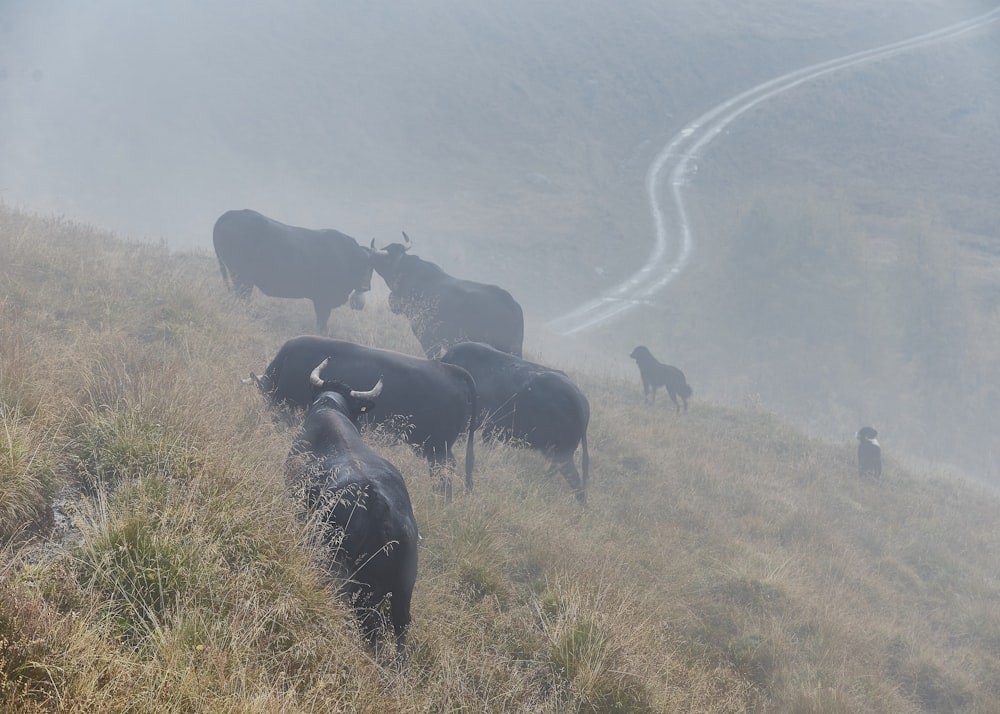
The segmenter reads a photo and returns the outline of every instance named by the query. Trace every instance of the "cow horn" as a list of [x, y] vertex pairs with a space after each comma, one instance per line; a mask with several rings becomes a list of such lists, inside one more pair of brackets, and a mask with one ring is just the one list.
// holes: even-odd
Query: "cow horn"
[[370, 250], [373, 255], [388, 255], [388, 252], [384, 249], [377, 249], [375, 245], [375, 239], [373, 236], [370, 246]]
[[383, 382], [381, 376], [378, 381], [371, 390], [365, 391], [357, 391], [353, 390], [349, 393], [352, 398], [365, 399], [373, 400], [379, 396], [383, 387]]
[[401, 231], [405, 242], [404, 252], [408, 251], [412, 246], [412, 242], [409, 238], [405, 231]]
[[327, 366], [330, 358], [327, 358], [314, 369], [310, 375], [310, 383], [315, 387], [321, 387], [324, 382], [319, 373]]

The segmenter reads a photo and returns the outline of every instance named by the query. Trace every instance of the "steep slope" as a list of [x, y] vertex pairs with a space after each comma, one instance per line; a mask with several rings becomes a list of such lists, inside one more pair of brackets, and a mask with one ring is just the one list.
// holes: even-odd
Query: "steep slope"
[[[311, 327], [308, 303], [260, 298], [241, 304], [225, 294], [210, 257], [132, 243], [74, 224], [2, 209], [0, 213], [0, 407], [3, 417], [0, 504], [5, 504], [0, 590], [0, 700], [7, 711], [82, 710], [369, 711], [622, 711], [995, 712], [1000, 679], [996, 495], [953, 477], [909, 471], [889, 452], [881, 483], [857, 478], [853, 443], [815, 441], [755, 405], [738, 411], [696, 399], [687, 415], [642, 405], [639, 384], [582, 365], [572, 371], [592, 402], [590, 507], [582, 512], [561, 480], [544, 480], [544, 460], [509, 447], [480, 447], [476, 492], [446, 505], [432, 495], [423, 461], [403, 446], [379, 445], [407, 478], [423, 539], [408, 669], [400, 675], [367, 657], [349, 614], [323, 583], [314, 544], [284, 495], [280, 469], [292, 434], [276, 429], [260, 399], [236, 377], [261, 368], [285, 338]], [[416, 353], [410, 330], [375, 295], [364, 312], [336, 311], [331, 325], [338, 336]]]

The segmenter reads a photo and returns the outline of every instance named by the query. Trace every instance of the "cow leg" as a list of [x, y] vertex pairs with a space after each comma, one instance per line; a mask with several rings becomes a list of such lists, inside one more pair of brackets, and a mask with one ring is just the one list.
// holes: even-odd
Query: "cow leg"
[[392, 593], [390, 611], [396, 643], [397, 660], [401, 665], [404, 660], [406, 640], [411, 619], [410, 611], [411, 595], [403, 591], [405, 589], [398, 589]]
[[375, 651], [377, 647], [378, 637], [380, 628], [381, 620], [380, 614], [377, 609], [367, 604], [357, 609], [356, 614], [361, 632], [371, 650]]
[[573, 491], [576, 498], [582, 506], [586, 504], [586, 494], [578, 471], [573, 460], [573, 453], [566, 456], [557, 457], [552, 466], [557, 466], [565, 479]]
[[317, 334], [326, 336], [329, 317], [332, 310], [332, 306], [326, 303], [323, 303], [313, 300], [314, 304], [314, 309], [316, 317], [316, 326]]
[[238, 276], [234, 274], [232, 276], [232, 281], [233, 289], [239, 299], [248, 300], [251, 296], [253, 288], [253, 284], [244, 281]]
[[[375, 590], [368, 585], [359, 585], [354, 588], [353, 606], [361, 633], [371, 650], [376, 656], [380, 656], [380, 643], [386, 631], [386, 621], [384, 610], [387, 592], [380, 588]], [[395, 630], [395, 617], [393, 613], [393, 621]], [[407, 616], [409, 611], [407, 606]]]
[[671, 388], [667, 387], [669, 397], [675, 406], [677, 415], [680, 413], [680, 406], [678, 402], [676, 397], [676, 393]]
[[353, 610], [361, 634], [374, 653], [376, 647], [379, 633], [381, 629], [381, 615], [378, 608], [380, 601], [374, 598], [372, 590], [367, 586], [347, 579], [344, 586], [344, 593]]

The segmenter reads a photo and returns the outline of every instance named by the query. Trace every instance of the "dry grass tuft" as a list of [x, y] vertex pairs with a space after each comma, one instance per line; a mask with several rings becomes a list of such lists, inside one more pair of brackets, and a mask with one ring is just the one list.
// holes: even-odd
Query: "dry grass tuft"
[[35, 423], [33, 419], [20, 413], [17, 407], [0, 403], [0, 542], [13, 538], [26, 536], [44, 529], [51, 521], [51, 503], [55, 493], [57, 480], [54, 454], [47, 447], [52, 437], [51, 430]]

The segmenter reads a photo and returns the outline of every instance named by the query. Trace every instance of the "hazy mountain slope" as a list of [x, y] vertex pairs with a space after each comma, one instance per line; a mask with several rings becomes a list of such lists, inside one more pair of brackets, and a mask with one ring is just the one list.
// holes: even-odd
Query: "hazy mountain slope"
[[[313, 324], [307, 303], [257, 297], [243, 304], [225, 293], [211, 258], [125, 242], [85, 227], [0, 209], [0, 626], [0, 707], [7, 711], [416, 711], [843, 712], [996, 712], [1000, 678], [997, 495], [949, 477], [908, 471], [889, 453], [882, 483], [857, 478], [853, 444], [815, 441], [759, 408], [729, 409], [696, 400], [686, 415], [642, 404], [638, 380], [595, 375], [594, 364], [572, 372], [592, 402], [589, 509], [581, 511], [562, 480], [544, 478], [544, 460], [510, 448], [479, 445], [475, 493], [444, 504], [431, 493], [426, 464], [406, 447], [375, 443], [405, 474], [423, 537], [408, 668], [401, 674], [367, 656], [347, 611], [324, 586], [314, 543], [285, 498], [281, 473], [292, 432], [277, 430], [261, 400], [236, 377], [262, 368], [283, 340]], [[338, 336], [413, 352], [417, 346], [400, 318], [374, 298], [363, 312], [337, 310], [331, 324]]]
[[[459, 241], [475, 247], [516, 234], [518, 242], [545, 244], [540, 263], [561, 282], [572, 275], [584, 293], [596, 285], [592, 270], [581, 276], [571, 243], [583, 239], [588, 246], [586, 264], [618, 275], [643, 254], [647, 227], [641, 196], [642, 173], [664, 137], [711, 104], [782, 71], [922, 30], [964, 15], [954, 4], [927, 3], [914, 13], [906, 3], [882, 3], [877, 15], [845, 4], [758, 2], [734, 11], [725, 3], [458, 3], [293, 3], [276, 10], [271, 3], [173, 3], [169, 8], [103, 0], [91, 4], [59, 3], [6, 18], [4, 102], [0, 103], [5, 195], [185, 245], [208, 245], [209, 226], [223, 209], [244, 205], [274, 212], [294, 222], [332, 224], [362, 235], [396, 236], [402, 227], [444, 252]], [[500, 260], [489, 268], [516, 280], [532, 262]], [[484, 261], [456, 251], [453, 259], [485, 271]]]
[[977, 474], [996, 479], [994, 412], [998, 385], [994, 368], [1000, 355], [997, 338], [998, 208], [990, 189], [1000, 178], [1000, 99], [990, 78], [1000, 67], [995, 28], [970, 37], [828, 77], [762, 105], [718, 139], [702, 161], [690, 194], [699, 253], [688, 272], [650, 308], [616, 329], [619, 353], [647, 340], [677, 364], [688, 365], [706, 394], [729, 401], [756, 398], [831, 438], [846, 438], [865, 422], [881, 424], [886, 445], [898, 452], [957, 463]]
[[139, 236], [207, 248], [212, 222], [225, 209], [249, 206], [296, 224], [335, 226], [360, 238], [390, 241], [407, 229], [421, 254], [460, 274], [506, 285], [526, 305], [530, 342], [549, 355], [598, 362], [618, 375], [634, 368], [624, 355], [640, 341], [690, 372], [699, 395], [735, 402], [758, 398], [831, 438], [846, 438], [864, 421], [882, 426], [891, 448], [990, 472], [996, 380], [995, 202], [998, 86], [995, 29], [826, 79], [757, 109], [708, 151], [691, 188], [698, 247], [690, 270], [649, 311], [568, 344], [551, 337], [541, 324], [634, 271], [648, 253], [650, 225], [643, 187], [645, 169], [664, 141], [688, 121], [733, 94], [792, 69], [937, 28], [988, 10], [984, 2], [792, 2], [576, 3], [496, 2], [342, 3], [185, 2], [139, 6], [119, 0], [65, 1], [42, 4], [6, 3], [0, 11], [0, 196], [17, 204], [52, 210]]

